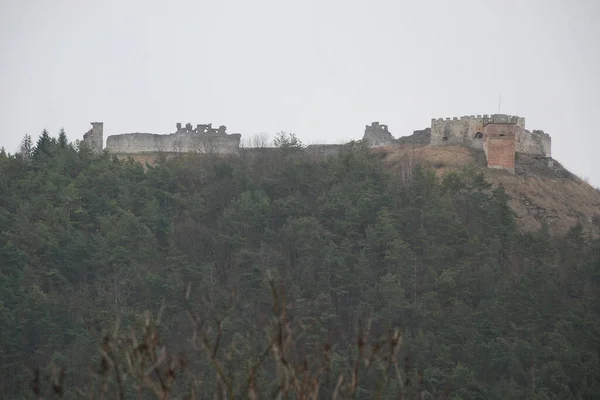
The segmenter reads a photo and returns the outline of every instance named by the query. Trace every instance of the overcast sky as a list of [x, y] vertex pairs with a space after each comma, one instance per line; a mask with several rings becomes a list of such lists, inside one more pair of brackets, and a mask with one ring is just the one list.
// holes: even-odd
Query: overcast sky
[[229, 132], [249, 136], [259, 132], [293, 131], [306, 143], [338, 142], [361, 138], [366, 124], [376, 121], [387, 124], [395, 138], [429, 126], [431, 118], [497, 113], [501, 94], [500, 112], [525, 116], [527, 129], [542, 129], [552, 136], [552, 155], [573, 172], [600, 186], [600, 134], [593, 119], [600, 116], [600, 0], [298, 0], [166, 0], [0, 0], [0, 145], [12, 152], [18, 150], [20, 140], [27, 132], [35, 137], [45, 128], [55, 135], [62, 126], [73, 141], [90, 128], [89, 121], [104, 121], [105, 135], [132, 132], [172, 133], [177, 122], [226, 124]]

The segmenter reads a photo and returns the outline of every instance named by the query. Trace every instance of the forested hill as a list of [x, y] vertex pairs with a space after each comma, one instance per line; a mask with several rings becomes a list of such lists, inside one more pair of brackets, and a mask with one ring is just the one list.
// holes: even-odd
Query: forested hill
[[[577, 226], [557, 237], [544, 230], [521, 233], [504, 187], [490, 184], [480, 170], [464, 167], [438, 175], [417, 163], [406, 174], [393, 173], [385, 161], [358, 142], [332, 157], [317, 160], [284, 140], [281, 150], [264, 157], [219, 158], [207, 156], [185, 156], [172, 160], [161, 160], [146, 170], [138, 163], [73, 147], [62, 133], [56, 140], [44, 133], [36, 145], [26, 144], [18, 155], [0, 154], [0, 398], [33, 398], [31, 382], [37, 367], [41, 368], [40, 386], [53, 366], [65, 367], [64, 381], [59, 372], [54, 388], [67, 399], [90, 398], [85, 392], [109, 388], [108, 398], [134, 398], [136, 379], [174, 393], [173, 398], [192, 391], [199, 398], [214, 398], [214, 392], [257, 392], [260, 399], [283, 388], [295, 391], [306, 374], [325, 371], [307, 386], [319, 385], [319, 399], [354, 391], [354, 398], [396, 398], [400, 385], [411, 383], [429, 399], [441, 393], [451, 399], [600, 399], [600, 243]], [[392, 369], [393, 361], [354, 364], [366, 345], [360, 333], [369, 320], [373, 338], [399, 326], [403, 336], [397, 359], [411, 364], [405, 369]], [[127, 343], [135, 345], [142, 331], [130, 329], [155, 318], [160, 309], [160, 356], [142, 367], [135, 363], [142, 351], [127, 353]], [[196, 343], [196, 314], [213, 324], [205, 342]], [[272, 345], [266, 330], [271, 312], [283, 314]], [[295, 349], [285, 358], [290, 329], [304, 329], [306, 333], [294, 337]], [[288, 308], [272, 310], [273, 297], [284, 296]], [[187, 357], [178, 364], [160, 360], [183, 351]], [[379, 385], [382, 370], [393, 372], [385, 385]], [[316, 368], [323, 350], [328, 363], [325, 369]], [[292, 360], [299, 360], [297, 371], [289, 367]], [[153, 335], [144, 351], [159, 339]], [[390, 347], [401, 343], [393, 334]], [[144, 373], [131, 375], [136, 365]], [[171, 372], [185, 363], [185, 371]], [[397, 376], [413, 377], [409, 383]], [[270, 353], [276, 361], [263, 360]], [[121, 348], [123, 357], [113, 354]]]

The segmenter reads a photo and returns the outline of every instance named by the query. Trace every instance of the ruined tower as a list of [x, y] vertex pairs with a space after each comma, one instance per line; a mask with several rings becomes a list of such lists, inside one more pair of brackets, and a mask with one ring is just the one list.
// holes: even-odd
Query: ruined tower
[[368, 141], [370, 146], [373, 147], [383, 146], [391, 144], [394, 139], [392, 135], [389, 131], [387, 125], [381, 124], [378, 122], [372, 122], [371, 126], [367, 125], [365, 128], [363, 139], [364, 140]]
[[98, 153], [102, 152], [103, 148], [103, 122], [91, 122], [92, 127], [89, 131], [85, 133], [83, 137], [83, 141], [94, 153]]

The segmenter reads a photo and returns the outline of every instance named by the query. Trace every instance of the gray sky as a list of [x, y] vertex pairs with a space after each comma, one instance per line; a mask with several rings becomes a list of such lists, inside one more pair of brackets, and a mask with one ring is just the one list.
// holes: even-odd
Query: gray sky
[[45, 128], [55, 135], [62, 126], [73, 141], [90, 128], [89, 121], [103, 121], [106, 135], [130, 132], [172, 133], [176, 122], [226, 124], [229, 132], [249, 136], [259, 132], [293, 131], [306, 143], [338, 142], [362, 137], [364, 126], [375, 120], [387, 124], [395, 138], [429, 126], [431, 118], [498, 113], [498, 94], [502, 94], [501, 112], [525, 116], [527, 129], [542, 129], [552, 136], [552, 155], [573, 172], [600, 186], [600, 139], [592, 121], [600, 110], [600, 0], [591, 0], [321, 0], [211, 0], [168, 1], [149, 0], [0, 0], [0, 145], [13, 153], [26, 132], [36, 137]]

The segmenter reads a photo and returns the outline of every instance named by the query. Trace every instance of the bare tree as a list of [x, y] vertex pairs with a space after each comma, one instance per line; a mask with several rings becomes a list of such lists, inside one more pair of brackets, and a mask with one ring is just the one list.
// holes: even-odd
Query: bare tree
[[264, 148], [269, 146], [270, 142], [268, 134], [264, 132], [262, 132], [254, 135], [251, 139], [251, 147], [258, 148]]
[[217, 137], [212, 135], [206, 135], [206, 136], [202, 138], [202, 149], [203, 149], [202, 153], [205, 154], [214, 154], [218, 153], [219, 147], [219, 141]]
[[[379, 338], [371, 335], [372, 318], [359, 325], [356, 342], [341, 370], [333, 371], [334, 346], [328, 342], [316, 348], [314, 353], [307, 353], [299, 340], [311, 329], [312, 323], [306, 324], [291, 317], [281, 284], [270, 278], [269, 284], [273, 298], [272, 314], [265, 318], [264, 326], [255, 333], [262, 332], [261, 347], [249, 342], [247, 337], [236, 335], [227, 340], [223, 327], [234, 312], [235, 293], [230, 299], [225, 314], [216, 310], [206, 296], [202, 303], [202, 316], [194, 312], [190, 298], [191, 286], [186, 287], [186, 314], [192, 326], [189, 351], [174, 354], [160, 335], [161, 318], [164, 308], [164, 302], [155, 319], [147, 311], [142, 321], [126, 330], [121, 329], [120, 317], [102, 339], [99, 367], [90, 369], [91, 374], [87, 386], [78, 388], [65, 388], [65, 369], [53, 366], [48, 382], [42, 379], [39, 369], [35, 371], [32, 388], [37, 399], [52, 398], [56, 393], [60, 396], [68, 390], [79, 394], [81, 398], [106, 398], [125, 399], [127, 391], [136, 391], [139, 398], [173, 399], [176, 379], [178, 391], [188, 395], [184, 398], [195, 399], [206, 398], [206, 390], [215, 390], [215, 398], [228, 399], [288, 398], [305, 399], [329, 398], [342, 400], [355, 398], [361, 384], [372, 380], [373, 398], [423, 399], [424, 394], [423, 373], [413, 368], [409, 357], [405, 356], [403, 366], [399, 354], [403, 341], [403, 331], [395, 329]], [[214, 382], [204, 382], [191, 368], [196, 360], [203, 359], [214, 369]], [[265, 381], [264, 369], [275, 372], [271, 382]], [[230, 367], [235, 367], [237, 373], [231, 373]]]
[[218, 152], [219, 144], [218, 138], [216, 136], [208, 134], [203, 134], [199, 135], [195, 135], [191, 142], [191, 146], [194, 152], [202, 154], [214, 154]]

